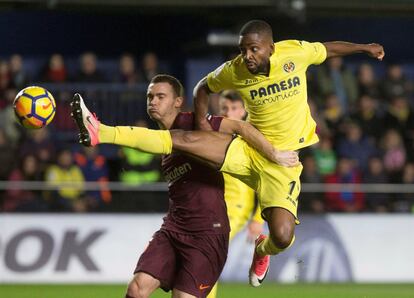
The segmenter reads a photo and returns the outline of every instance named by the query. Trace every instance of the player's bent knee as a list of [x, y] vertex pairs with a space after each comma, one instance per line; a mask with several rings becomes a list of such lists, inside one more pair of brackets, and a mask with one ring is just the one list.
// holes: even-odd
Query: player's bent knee
[[134, 277], [129, 283], [127, 288], [127, 292], [126, 297], [132, 297], [136, 298], [138, 297], [139, 287], [138, 281]]
[[140, 279], [136, 276], [130, 281], [128, 285], [126, 297], [141, 298], [147, 298], [151, 294], [151, 290], [149, 287], [145, 287], [145, 284], [144, 284], [138, 280]]
[[293, 239], [294, 235], [294, 228], [287, 224], [275, 228], [270, 235], [272, 241], [278, 248], [283, 249], [288, 248], [291, 243]]

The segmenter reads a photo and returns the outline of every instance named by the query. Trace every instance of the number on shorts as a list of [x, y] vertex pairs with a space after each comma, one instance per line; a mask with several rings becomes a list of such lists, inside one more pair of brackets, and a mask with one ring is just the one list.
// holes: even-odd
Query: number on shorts
[[292, 195], [293, 192], [296, 184], [296, 181], [292, 181], [289, 183], [290, 187], [289, 195]]

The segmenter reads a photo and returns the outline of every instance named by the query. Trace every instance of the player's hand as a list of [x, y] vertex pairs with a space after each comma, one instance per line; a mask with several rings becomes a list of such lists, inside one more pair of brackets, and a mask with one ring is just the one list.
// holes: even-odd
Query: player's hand
[[263, 223], [258, 222], [254, 220], [252, 220], [248, 223], [247, 228], [247, 241], [251, 243], [253, 243], [257, 237], [257, 236], [261, 234], [263, 230]]
[[385, 55], [385, 53], [382, 45], [376, 43], [366, 44], [366, 51], [369, 56], [377, 59], [381, 61], [382, 61]]
[[210, 124], [206, 118], [203, 118], [196, 121], [196, 129], [198, 130], [211, 131], [213, 130]]
[[294, 151], [275, 151], [272, 161], [282, 166], [289, 167], [294, 167], [299, 165], [300, 163], [298, 153]]

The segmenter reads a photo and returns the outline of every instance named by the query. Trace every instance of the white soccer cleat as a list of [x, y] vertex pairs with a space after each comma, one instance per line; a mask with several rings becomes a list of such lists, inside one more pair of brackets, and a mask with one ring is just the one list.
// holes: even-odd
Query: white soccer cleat
[[82, 97], [80, 94], [76, 93], [73, 98], [70, 104], [72, 109], [71, 116], [75, 121], [80, 131], [79, 136], [79, 143], [85, 146], [95, 146], [100, 143], [98, 131], [100, 123], [97, 118], [95, 114], [91, 113], [86, 106]]
[[253, 258], [251, 266], [249, 272], [249, 282], [251, 286], [256, 287], [260, 286], [265, 278], [269, 270], [270, 261], [270, 257], [269, 255], [263, 256], [264, 257], [258, 255], [256, 251], [258, 245], [267, 238], [267, 236], [260, 234], [255, 241], [255, 245]]

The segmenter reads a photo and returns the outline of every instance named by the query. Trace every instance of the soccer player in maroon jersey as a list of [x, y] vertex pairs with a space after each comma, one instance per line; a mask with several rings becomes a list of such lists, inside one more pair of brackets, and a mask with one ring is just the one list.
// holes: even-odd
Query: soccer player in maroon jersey
[[[158, 288], [166, 290], [172, 290], [172, 297], [206, 297], [216, 282], [225, 264], [228, 249], [229, 225], [224, 197], [224, 181], [221, 173], [210, 167], [188, 156], [176, 152], [162, 156], [162, 168], [169, 187], [169, 210], [160, 229], [154, 235], [148, 246], [139, 259], [134, 273], [134, 277], [128, 286], [126, 297], [147, 297]], [[194, 130], [194, 114], [180, 112], [183, 101], [183, 87], [177, 79], [168, 75], [157, 75], [150, 82], [147, 93], [147, 111], [150, 117], [164, 130], [173, 129]], [[240, 133], [240, 121], [231, 120], [221, 117], [209, 116], [208, 120], [214, 130], [229, 134], [234, 133]], [[84, 125], [86, 120], [90, 124], [94, 120], [78, 108], [87, 109], [80, 95], [74, 95], [78, 103], [73, 105], [72, 115], [80, 128]]]

